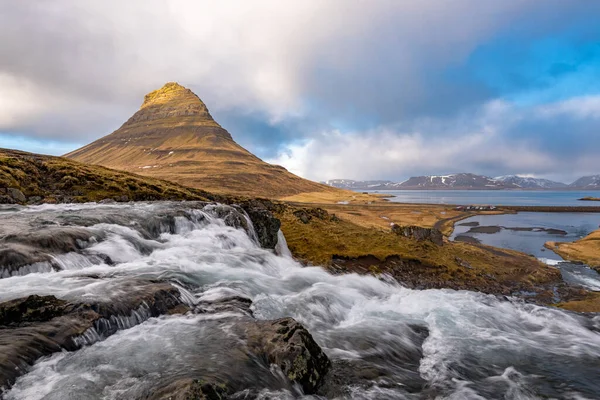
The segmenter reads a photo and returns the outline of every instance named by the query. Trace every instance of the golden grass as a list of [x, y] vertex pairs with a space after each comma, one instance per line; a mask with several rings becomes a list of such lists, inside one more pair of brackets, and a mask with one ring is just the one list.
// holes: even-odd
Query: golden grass
[[[313, 217], [309, 223], [304, 223], [292, 212], [298, 208], [289, 207], [277, 215], [282, 221], [282, 230], [285, 235], [290, 249], [295, 256], [305, 262], [315, 265], [330, 265], [335, 257], [355, 258], [371, 255], [382, 261], [391, 256], [398, 256], [405, 260], [414, 260], [440, 271], [438, 279], [451, 281], [456, 280], [484, 285], [491, 275], [500, 282], [518, 282], [528, 284], [545, 283], [561, 279], [558, 271], [541, 263], [537, 259], [518, 252], [507, 250], [500, 251], [484, 246], [475, 246], [464, 243], [446, 243], [441, 247], [427, 241], [420, 242], [393, 234], [390, 229], [385, 230], [377, 226], [360, 225], [345, 219], [328, 217], [324, 219]], [[471, 268], [464, 268], [465, 261]]]
[[124, 199], [124, 195], [128, 200], [209, 200], [217, 198], [210, 193], [197, 189], [187, 188], [174, 183], [113, 170], [104, 167], [88, 165], [59, 157], [46, 156], [11, 150], [0, 149], [0, 188], [15, 188], [20, 190], [28, 197], [38, 196], [45, 202], [68, 201], [81, 202], [108, 199]]
[[597, 313], [600, 312], [600, 293], [592, 292], [587, 295], [584, 299], [561, 303], [560, 303], [555, 306], [568, 310], [578, 312], [593, 312]]
[[581, 261], [597, 269], [600, 269], [600, 229], [591, 233], [584, 238], [574, 242], [567, 242], [563, 243], [559, 242], [547, 242], [546, 247], [554, 251], [565, 259], [573, 261]]

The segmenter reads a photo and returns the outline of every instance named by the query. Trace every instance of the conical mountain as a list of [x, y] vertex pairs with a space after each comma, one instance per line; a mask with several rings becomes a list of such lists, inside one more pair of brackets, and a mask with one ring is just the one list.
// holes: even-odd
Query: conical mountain
[[188, 186], [215, 192], [277, 198], [307, 192], [329, 192], [336, 189], [298, 177], [282, 167], [266, 163], [236, 143], [228, 132], [213, 119], [204, 103], [190, 90], [176, 83], [168, 83], [161, 88], [146, 95], [141, 108], [116, 131], [64, 156], [79, 161], [173, 181]]

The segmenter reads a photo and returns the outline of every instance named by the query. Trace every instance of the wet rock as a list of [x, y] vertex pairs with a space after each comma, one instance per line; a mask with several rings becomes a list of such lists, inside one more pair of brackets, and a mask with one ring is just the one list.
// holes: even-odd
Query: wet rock
[[22, 268], [28, 266], [32, 267], [30, 272], [35, 272], [36, 268], [35, 267], [36, 264], [47, 263], [49, 269], [52, 269], [52, 259], [49, 255], [42, 251], [33, 247], [14, 243], [8, 244], [0, 244], [0, 278], [4, 278], [16, 275], [22, 275], [23, 273]]
[[60, 253], [65, 253], [79, 250], [86, 247], [86, 244], [95, 234], [88, 229], [76, 227], [63, 227], [57, 228], [51, 227], [48, 228], [22, 234], [9, 235], [3, 238], [3, 242], [8, 243], [21, 244], [41, 249], [47, 252]]
[[173, 309], [187, 310], [187, 308], [181, 309], [182, 303], [179, 291], [169, 284], [146, 281], [130, 281], [122, 284], [119, 291], [120, 295], [103, 301], [77, 302], [62, 300], [52, 296], [39, 296], [33, 295], [26, 298], [0, 303], [0, 390], [11, 385], [17, 377], [26, 372], [31, 364], [40, 358], [65, 349], [71, 351], [90, 343], [89, 337], [93, 341], [112, 335], [119, 329], [124, 329], [140, 323], [149, 318], [169, 313]]
[[173, 400], [218, 400], [225, 399], [228, 392], [227, 387], [223, 384], [213, 383], [198, 379], [181, 379], [157, 390], [151, 394], [141, 398], [145, 400], [162, 400], [166, 399]]
[[278, 241], [278, 232], [281, 226], [281, 223], [279, 219], [275, 218], [271, 212], [265, 209], [251, 208], [246, 211], [254, 226], [255, 231], [259, 240], [261, 247], [268, 249], [274, 249]]
[[7, 326], [16, 325], [27, 322], [44, 322], [64, 314], [68, 303], [53, 296], [45, 296], [31, 295], [30, 297], [9, 301], [4, 303], [0, 303], [0, 326]]
[[306, 329], [299, 323], [291, 318], [284, 318], [273, 321], [258, 321], [252, 324], [247, 324], [245, 332], [247, 339], [247, 345], [252, 352], [265, 356], [269, 363], [277, 365], [289, 380], [300, 385], [306, 394], [314, 394], [319, 387], [330, 366], [330, 361]]
[[429, 241], [437, 245], [442, 246], [443, 244], [443, 236], [440, 230], [433, 228], [426, 228], [415, 226], [402, 226], [395, 224], [392, 227], [392, 231], [398, 235], [413, 239], [419, 241]]

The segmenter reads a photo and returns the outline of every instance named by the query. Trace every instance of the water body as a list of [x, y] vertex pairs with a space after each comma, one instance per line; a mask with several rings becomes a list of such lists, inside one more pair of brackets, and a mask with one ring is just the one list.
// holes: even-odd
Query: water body
[[600, 206], [600, 202], [586, 201], [577, 200], [587, 196], [598, 197], [598, 191], [538, 191], [516, 190], [391, 190], [389, 191], [371, 191], [394, 196], [388, 200], [393, 202], [408, 203], [442, 204], [461, 205], [495, 205], [518, 206]]
[[564, 278], [567, 282], [581, 285], [592, 290], [600, 291], [600, 277], [597, 272], [585, 266], [565, 262], [563, 258], [549, 249], [544, 248], [544, 244], [548, 241], [563, 242], [575, 241], [586, 236], [600, 226], [600, 213], [554, 213], [532, 212], [520, 212], [516, 214], [490, 215], [479, 215], [461, 221], [456, 224], [451, 240], [470, 238], [487, 245], [515, 250], [530, 254], [551, 265], [558, 265], [561, 269]]
[[[48, 270], [0, 279], [0, 301], [35, 294], [50, 294], [67, 299], [112, 298], [123, 280], [149, 279], [175, 284], [190, 304], [236, 295], [252, 299], [254, 315], [261, 320], [290, 316], [301, 322], [333, 361], [363, 362], [367, 371], [380, 371], [367, 387], [348, 386], [346, 399], [538, 399], [542, 398], [585, 399], [599, 397], [598, 362], [600, 358], [600, 316], [581, 315], [467, 291], [439, 290], [411, 290], [394, 283], [369, 276], [331, 274], [319, 267], [303, 267], [288, 256], [260, 248], [251, 234], [224, 223], [214, 209], [187, 209], [181, 204], [150, 204], [23, 207], [0, 213], [0, 228], [14, 234], [33, 226], [76, 226], [94, 233], [96, 239], [88, 241], [85, 250], [61, 258], [63, 270]], [[77, 351], [59, 353], [38, 361], [5, 395], [6, 400], [95, 399], [138, 399], [166, 376], [183, 376], [202, 367], [192, 355], [201, 354], [206, 361], [220, 362], [224, 346], [239, 339], [230, 329], [232, 314], [209, 317], [190, 313], [149, 319]], [[309, 399], [296, 388], [282, 389], [265, 384], [260, 399]], [[239, 371], [255, 382], [269, 382], [269, 370]], [[149, 233], [147, 221], [155, 219], [157, 230]], [[113, 260], [112, 266], [100, 261], [108, 257]]]

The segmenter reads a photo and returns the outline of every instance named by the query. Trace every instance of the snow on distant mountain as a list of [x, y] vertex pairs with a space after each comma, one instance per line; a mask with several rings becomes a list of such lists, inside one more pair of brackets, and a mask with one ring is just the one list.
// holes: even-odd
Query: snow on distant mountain
[[493, 179], [507, 184], [512, 184], [524, 189], [558, 189], [567, 187], [567, 185], [563, 183], [544, 179], [528, 177], [524, 177], [516, 175], [508, 175], [504, 176], [500, 176]]
[[484, 190], [503, 189], [508, 189], [519, 188], [515, 184], [502, 182], [485, 176], [468, 173], [457, 173], [459, 174], [439, 175], [412, 177], [406, 181], [398, 185], [398, 189], [480, 189]]
[[579, 179], [568, 186], [572, 188], [593, 189], [600, 189], [600, 175], [594, 175], [592, 176], [586, 176]]
[[355, 180], [343, 179], [333, 179], [324, 182], [322, 182], [326, 184], [337, 188], [353, 190], [370, 190], [381, 189], [389, 185], [395, 185], [393, 182], [385, 180], [359, 181]]

